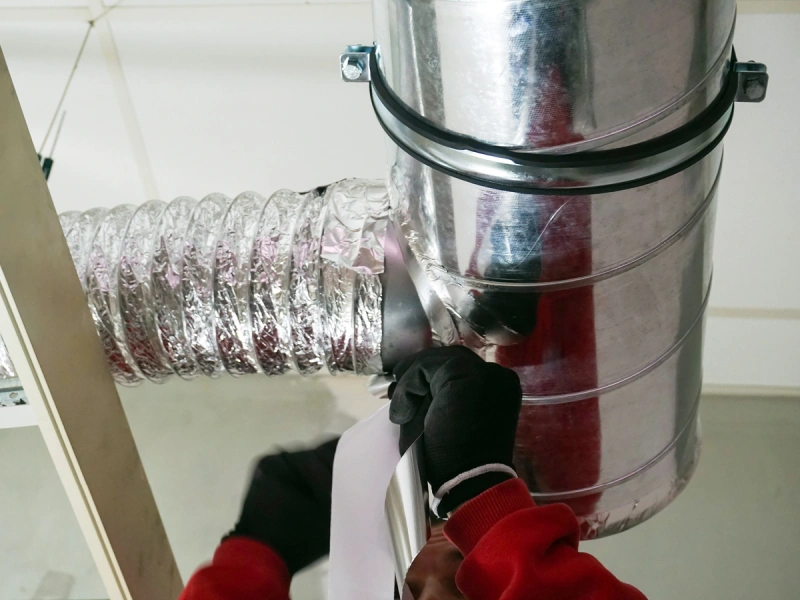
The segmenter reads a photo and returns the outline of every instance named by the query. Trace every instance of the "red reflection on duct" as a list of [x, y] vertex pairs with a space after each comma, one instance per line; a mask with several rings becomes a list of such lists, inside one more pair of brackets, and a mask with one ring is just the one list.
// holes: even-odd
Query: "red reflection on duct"
[[[590, 286], [543, 294], [538, 300], [538, 311], [534, 330], [519, 344], [497, 347], [495, 361], [518, 371], [525, 396], [540, 396], [595, 389], [598, 385], [593, 290]], [[601, 457], [601, 429], [598, 398], [591, 398], [565, 404], [524, 404], [517, 434], [515, 462], [518, 472], [532, 491], [553, 492], [591, 487], [599, 481]], [[540, 225], [541, 281], [553, 281], [589, 275], [592, 270], [591, 199], [584, 196], [537, 197], [537, 220]], [[583, 139], [572, 131], [572, 108], [562, 82], [561, 70], [556, 66], [551, 68], [537, 100], [537, 114], [547, 116], [533, 123], [529, 137], [538, 144], [555, 146]], [[491, 232], [496, 202], [486, 201], [479, 208], [477, 249]], [[592, 514], [599, 494], [592, 494], [566, 501], [578, 516]], [[474, 256], [471, 271], [477, 266]]]

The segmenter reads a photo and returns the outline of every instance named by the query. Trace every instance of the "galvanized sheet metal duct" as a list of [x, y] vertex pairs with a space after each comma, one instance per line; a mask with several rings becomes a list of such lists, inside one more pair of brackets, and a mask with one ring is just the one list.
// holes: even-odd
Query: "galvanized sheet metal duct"
[[350, 47], [342, 61], [365, 67], [378, 119], [390, 137], [389, 184], [393, 214], [410, 255], [447, 310], [431, 306], [428, 314], [439, 338], [464, 344], [519, 373], [526, 397], [516, 443], [516, 466], [538, 503], [567, 502], [583, 521], [585, 538], [606, 535], [634, 526], [664, 507], [683, 489], [694, 470], [699, 448], [697, 410], [702, 378], [701, 358], [703, 323], [710, 286], [715, 200], [723, 152], [719, 143], [731, 120], [733, 99], [743, 94], [731, 53], [736, 4], [728, 0], [680, 0], [658, 3], [635, 0], [466, 0], [374, 0], [375, 50]]

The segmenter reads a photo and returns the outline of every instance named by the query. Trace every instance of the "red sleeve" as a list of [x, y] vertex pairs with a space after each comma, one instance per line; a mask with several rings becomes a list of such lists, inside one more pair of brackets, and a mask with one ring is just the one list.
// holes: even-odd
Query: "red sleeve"
[[645, 596], [635, 588], [619, 581], [592, 556], [578, 551], [579, 525], [572, 511], [565, 505], [535, 506], [525, 485], [518, 478], [498, 485], [465, 504], [456, 511], [445, 527], [445, 534], [459, 549], [465, 558], [457, 574], [457, 585], [464, 595], [473, 600], [645, 600]]
[[210, 564], [199, 569], [190, 579], [181, 595], [179, 600], [288, 600], [291, 577], [284, 562], [275, 552], [265, 545], [255, 540], [242, 537], [233, 537], [227, 539], [218, 547]]

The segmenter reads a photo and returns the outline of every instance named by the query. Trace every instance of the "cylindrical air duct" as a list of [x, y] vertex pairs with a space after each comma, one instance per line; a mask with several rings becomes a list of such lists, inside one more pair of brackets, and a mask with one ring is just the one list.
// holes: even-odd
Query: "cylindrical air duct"
[[709, 295], [715, 199], [723, 154], [721, 142], [731, 121], [734, 99], [761, 100], [766, 89], [742, 79], [731, 48], [736, 4], [729, 0], [676, 0], [672, 2], [556, 0], [374, 0], [375, 48], [348, 47], [342, 62], [365, 67], [377, 116], [390, 139], [389, 185], [393, 219], [411, 262], [425, 274], [423, 298], [437, 298], [427, 308], [436, 336], [470, 346], [486, 358], [517, 370], [525, 395], [516, 446], [516, 468], [538, 503], [566, 502], [581, 519], [585, 538], [606, 535], [629, 528], [657, 512], [682, 490], [695, 469], [699, 446], [698, 417], [704, 313]]

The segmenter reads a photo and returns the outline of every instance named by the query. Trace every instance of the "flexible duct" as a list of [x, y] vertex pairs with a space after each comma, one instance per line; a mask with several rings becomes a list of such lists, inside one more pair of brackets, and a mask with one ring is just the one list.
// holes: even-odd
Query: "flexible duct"
[[[382, 288], [380, 277], [384, 270], [384, 239], [388, 214], [387, 188], [379, 181], [347, 180], [303, 194], [281, 189], [268, 199], [248, 191], [232, 200], [221, 194], [211, 194], [199, 201], [182, 196], [169, 203], [154, 200], [137, 207], [129, 205], [61, 214], [61, 223], [115, 381], [129, 386], [145, 379], [159, 383], [174, 374], [187, 379], [202, 375], [265, 373], [273, 376], [292, 370], [308, 375], [321, 370], [370, 374], [381, 372]], [[14, 368], [0, 340], [0, 377], [14, 377]]]

